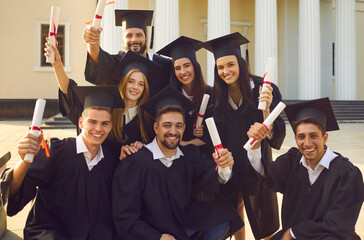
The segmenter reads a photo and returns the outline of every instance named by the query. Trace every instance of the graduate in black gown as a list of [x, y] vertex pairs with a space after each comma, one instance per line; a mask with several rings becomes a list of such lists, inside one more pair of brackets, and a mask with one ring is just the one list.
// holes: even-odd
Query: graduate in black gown
[[[269, 90], [259, 95], [259, 92], [263, 83], [262, 78], [251, 75], [245, 61], [241, 56], [240, 45], [247, 43], [249, 41], [238, 33], [233, 33], [203, 43], [201, 46], [212, 52], [216, 61], [215, 70], [214, 95], [215, 99], [213, 115], [222, 141], [222, 145], [231, 151], [235, 160], [235, 164], [233, 170], [233, 181], [236, 181], [237, 187], [231, 190], [234, 195], [232, 203], [235, 207], [241, 208], [241, 206], [245, 207], [252, 231], [256, 239], [260, 239], [271, 235], [279, 228], [279, 222], [277, 200], [275, 193], [267, 189], [261, 184], [249, 162], [246, 151], [243, 147], [248, 140], [247, 133], [251, 125], [257, 122], [262, 123], [269, 114], [272, 109], [281, 101], [281, 95], [277, 87], [273, 83]], [[270, 139], [262, 142], [263, 153], [267, 162], [271, 161], [271, 147], [279, 149], [285, 136], [285, 125], [283, 119], [278, 117], [273, 126]], [[263, 111], [258, 110], [258, 97], [267, 102], [267, 109]], [[234, 236], [237, 240], [244, 239], [243, 234], [243, 230]], [[243, 218], [243, 211], [239, 209], [239, 212]]]
[[[195, 103], [196, 108], [185, 115], [186, 127], [181, 143], [182, 147], [189, 144], [193, 144], [200, 147], [201, 151], [209, 155], [213, 152], [213, 150], [208, 131], [205, 126], [205, 119], [211, 117], [213, 112], [213, 108], [212, 87], [208, 86], [205, 82], [202, 74], [201, 67], [196, 58], [196, 51], [200, 49], [198, 45], [203, 42], [183, 36], [181, 36], [157, 52], [159, 54], [171, 57], [173, 67], [171, 73], [171, 85], [179, 91], [185, 96]], [[206, 111], [203, 117], [202, 125], [197, 128], [196, 126], [196, 122], [204, 94], [206, 94], [210, 96]]]
[[[126, 51], [132, 51], [139, 54], [145, 58], [162, 66], [162, 72], [159, 77], [152, 80], [151, 82], [148, 78], [150, 89], [150, 96], [153, 96], [169, 84], [169, 79], [171, 68], [171, 63], [169, 59], [147, 52], [147, 45], [148, 40], [147, 33], [147, 26], [151, 25], [153, 14], [153, 10], [115, 10], [115, 18], [116, 26], [123, 26], [124, 28], [122, 40], [123, 45]], [[99, 40], [101, 29], [96, 29], [90, 26], [84, 29], [83, 38], [88, 46], [87, 60], [86, 62], [85, 75], [86, 81], [98, 85], [111, 85], [116, 81], [120, 81], [121, 77], [119, 63], [125, 54], [126, 53], [121, 51], [117, 54], [111, 54], [103, 50], [99, 45]]]
[[167, 87], [142, 107], [157, 115], [154, 127], [157, 136], [152, 142], [122, 161], [115, 172], [113, 184], [113, 207], [114, 221], [118, 234], [126, 240], [144, 240], [175, 239], [184, 240], [188, 239], [196, 232], [203, 231], [202, 240], [209, 240], [222, 239], [229, 223], [231, 234], [244, 225], [235, 209], [226, 203], [206, 202], [195, 202], [190, 200], [192, 185], [199, 184], [212, 191], [217, 192], [230, 184], [231, 173], [225, 175], [221, 168], [230, 168], [234, 161], [229, 151], [224, 148], [219, 159], [215, 153], [213, 158], [220, 164], [219, 170], [215, 171], [216, 163], [209, 161], [203, 157], [196, 146], [190, 145], [183, 147], [178, 146], [184, 132], [184, 113], [194, 108], [194, 104], [172, 87]]
[[[116, 108], [113, 112], [113, 126], [112, 131], [109, 136], [104, 142], [103, 146], [109, 149], [114, 154], [121, 159], [125, 158], [125, 154], [129, 154], [141, 148], [143, 144], [150, 142], [154, 135], [152, 128], [152, 117], [141, 109], [141, 105], [149, 99], [149, 87], [147, 78], [152, 79], [155, 75], [150, 73], [149, 69], [158, 69], [158, 65], [130, 51], [119, 64], [123, 70], [121, 82], [115, 82], [119, 89], [121, 95], [124, 101], [122, 108]], [[56, 47], [52, 47], [55, 52], [55, 62], [52, 63], [59, 86], [59, 110], [62, 115], [66, 117], [78, 127], [78, 120], [83, 110], [83, 106], [81, 102], [74, 92], [73, 88], [77, 86], [76, 82], [68, 78], [61, 61], [59, 53]], [[49, 46], [47, 42], [46, 47], [46, 57], [49, 53]]]
[[[282, 213], [282, 229], [271, 239], [308, 239], [312, 240], [327, 239], [360, 239], [354, 232], [355, 225], [364, 199], [364, 187], [362, 175], [359, 169], [346, 158], [339, 153], [331, 151], [326, 144], [328, 137], [327, 131], [339, 130], [329, 99], [324, 98], [290, 105], [286, 107], [286, 114], [294, 131], [297, 148], [293, 147], [286, 153], [280, 156], [266, 168], [262, 168], [261, 164], [260, 149], [250, 150], [252, 154], [250, 159], [255, 169], [267, 179], [266, 185], [283, 194]], [[260, 140], [266, 136], [267, 131], [262, 125], [257, 123], [249, 130], [248, 135]], [[257, 151], [258, 155], [252, 153]]]
[[[77, 92], [85, 105], [85, 109], [79, 121], [79, 127], [83, 130], [77, 138], [51, 139], [49, 151], [50, 156], [46, 156], [45, 151], [40, 149], [42, 134], [37, 137], [29, 133], [19, 141], [18, 152], [22, 160], [12, 169], [5, 174], [11, 178], [10, 192], [7, 210], [8, 215], [12, 216], [19, 212], [28, 203], [35, 198], [32, 208], [29, 213], [24, 230], [24, 239], [61, 240], [68, 240], [73, 239], [82, 240], [117, 239], [112, 219], [111, 204], [112, 177], [119, 160], [105, 148], [101, 145], [111, 130], [112, 126], [111, 119], [111, 109], [122, 101], [116, 87], [109, 86], [105, 87], [78, 87]], [[24, 161], [25, 154], [36, 154], [32, 163]]]

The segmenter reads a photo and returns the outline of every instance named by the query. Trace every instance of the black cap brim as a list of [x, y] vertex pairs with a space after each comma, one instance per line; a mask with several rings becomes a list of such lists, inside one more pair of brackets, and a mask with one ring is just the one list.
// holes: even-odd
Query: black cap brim
[[117, 86], [74, 86], [74, 90], [81, 103], [83, 104], [84, 109], [95, 106], [98, 107], [104, 107], [108, 108], [112, 111], [113, 108], [120, 108], [124, 106], [124, 103], [121, 97]]
[[213, 53], [214, 55], [215, 60], [216, 60], [221, 57], [231, 55], [239, 55], [240, 57], [241, 53], [240, 46], [244, 44], [249, 43], [249, 40], [247, 39], [239, 33], [235, 32], [227, 35], [210, 40], [203, 43], [199, 46], [204, 48]]
[[181, 36], [158, 51], [157, 53], [166, 56], [171, 57], [173, 61], [183, 58], [187, 58], [196, 60], [196, 54], [195, 52], [199, 50], [201, 47], [200, 48], [201, 41], [183, 36]]
[[124, 21], [125, 23], [125, 27], [126, 29], [133, 28], [139, 28], [144, 30], [145, 31], [146, 30], [146, 26], [151, 26], [153, 15], [153, 10], [124, 10], [116, 9], [115, 12], [115, 22], [116, 26], [123, 26]]
[[187, 98], [181, 93], [177, 90], [171, 86], [167, 86], [156, 95], [149, 100], [149, 101], [142, 105], [142, 109], [145, 111], [149, 112], [151, 114], [156, 117], [158, 113], [159, 109], [163, 108], [163, 107], [171, 105], [174, 106], [178, 106], [184, 109], [185, 113], [190, 111], [195, 108], [195, 104]]
[[313, 119], [319, 122], [323, 127], [326, 131], [330, 131], [339, 130], [339, 127], [337, 123], [336, 118], [331, 105], [329, 98], [325, 98], [317, 99], [298, 103], [289, 105], [285, 108], [285, 112], [288, 119], [293, 129], [293, 123], [307, 119]]

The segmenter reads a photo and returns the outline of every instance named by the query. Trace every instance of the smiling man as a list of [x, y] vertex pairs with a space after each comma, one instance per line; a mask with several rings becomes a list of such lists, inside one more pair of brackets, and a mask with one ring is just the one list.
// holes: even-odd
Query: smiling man
[[[214, 154], [212, 159], [205, 159], [196, 146], [190, 145], [183, 147], [179, 146], [185, 129], [184, 113], [194, 108], [194, 104], [172, 87], [167, 87], [143, 106], [145, 110], [156, 116], [156, 121], [153, 126], [156, 136], [152, 142], [125, 159], [116, 170], [113, 183], [113, 206], [114, 222], [119, 236], [127, 240], [135, 239], [142, 240], [171, 240], [175, 239], [184, 240], [190, 239], [191, 235], [199, 232], [203, 232], [202, 240], [222, 240], [230, 225], [230, 234], [241, 228], [243, 224], [235, 209], [226, 203], [219, 202], [197, 202], [191, 201], [191, 192], [192, 186], [200, 186], [209, 191], [216, 192], [230, 185], [231, 173], [225, 175], [221, 169], [225, 167], [231, 168], [234, 162], [232, 155], [227, 149], [222, 150], [220, 157]], [[215, 171], [216, 163], [219, 163], [218, 171]]]
[[[115, 12], [115, 18], [116, 26], [123, 26], [124, 30], [121, 40], [126, 51], [132, 51], [139, 54], [148, 59], [162, 66], [164, 70], [158, 79], [148, 84], [153, 88], [154, 83], [158, 87], [158, 92], [168, 85], [171, 68], [171, 63], [169, 59], [151, 53], [147, 51], [147, 44], [148, 40], [147, 33], [147, 26], [151, 25], [153, 14], [152, 10], [117, 10]], [[109, 84], [111, 80], [116, 81], [120, 80], [121, 76], [118, 72], [118, 64], [125, 54], [125, 52], [121, 51], [117, 54], [112, 54], [108, 53], [101, 48], [99, 44], [100, 34], [102, 29], [96, 29], [88, 25], [83, 32], [83, 40], [87, 43], [88, 49], [87, 59], [85, 73], [85, 77], [88, 82], [98, 85], [104, 85]]]
[[[249, 158], [255, 170], [265, 176], [269, 187], [283, 194], [282, 213], [282, 230], [270, 239], [318, 239], [359, 239], [354, 230], [355, 226], [364, 198], [364, 188], [362, 175], [359, 169], [352, 164], [349, 160], [338, 153], [330, 150], [326, 144], [328, 139], [328, 131], [339, 130], [337, 123], [328, 97], [287, 106], [285, 111], [294, 132], [297, 148], [291, 148], [287, 153], [282, 155], [267, 168], [262, 169], [260, 148], [248, 152]], [[249, 129], [248, 136], [260, 140], [266, 137], [268, 130], [263, 126], [257, 123]]]
[[112, 220], [111, 207], [111, 190], [113, 173], [119, 161], [115, 156], [101, 146], [111, 130], [111, 111], [116, 102], [122, 102], [118, 89], [111, 87], [80, 87], [75, 90], [85, 108], [79, 120], [79, 127], [83, 130], [77, 138], [51, 139], [50, 152], [50, 157], [46, 157], [43, 150], [40, 151], [40, 144], [43, 134], [36, 136], [28, 134], [19, 141], [18, 148], [19, 157], [23, 160], [25, 155], [30, 153], [36, 155], [32, 164], [21, 160], [15, 168], [7, 171], [5, 175], [10, 183], [10, 195], [7, 211], [9, 216], [15, 215], [30, 201], [35, 198], [33, 206], [29, 213], [24, 231], [24, 239], [81, 239], [86, 240], [115, 239], [116, 235]]

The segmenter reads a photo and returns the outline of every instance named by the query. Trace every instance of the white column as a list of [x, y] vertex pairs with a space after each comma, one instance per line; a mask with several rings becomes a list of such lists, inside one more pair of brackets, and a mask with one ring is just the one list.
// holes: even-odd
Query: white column
[[338, 100], [356, 100], [356, 39], [355, 0], [336, 0], [336, 19], [335, 54], [335, 98]]
[[[208, 0], [208, 18], [207, 41], [230, 33], [230, 0]], [[215, 61], [212, 53], [208, 52], [207, 55], [207, 76], [206, 80], [208, 84], [212, 86], [214, 83], [214, 71]]]
[[105, 7], [101, 25], [103, 29], [103, 30], [101, 34], [101, 40], [100, 44], [102, 48], [106, 51], [110, 53], [116, 53], [121, 50], [125, 50], [122, 44], [122, 27], [120, 26], [116, 27], [115, 24], [115, 9], [128, 9], [128, 0], [119, 0], [114, 3], [115, 4], [110, 4], [106, 6]]
[[321, 61], [320, 38], [320, 27], [319, 0], [299, 0], [299, 99], [305, 100], [319, 98], [321, 94], [320, 80], [321, 74]]
[[277, 61], [276, 62], [276, 66], [274, 71], [274, 75], [272, 81], [277, 84], [278, 82], [278, 56], [277, 33], [277, 0], [255, 0], [255, 68], [254, 73], [259, 76], [263, 76], [266, 70], [266, 66], [268, 57], [275, 57]]
[[156, 0], [156, 7], [154, 16], [155, 18], [155, 27], [154, 48], [157, 52], [159, 50], [174, 40], [179, 37], [179, 0]]

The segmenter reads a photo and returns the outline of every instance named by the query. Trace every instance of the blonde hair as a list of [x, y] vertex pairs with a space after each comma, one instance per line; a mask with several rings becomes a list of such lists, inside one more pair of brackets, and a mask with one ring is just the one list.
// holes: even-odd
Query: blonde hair
[[[144, 143], [148, 143], [150, 140], [146, 131], [146, 126], [144, 125], [151, 125], [147, 127], [152, 127], [152, 121], [141, 109], [141, 105], [145, 103], [149, 98], [149, 86], [147, 80], [145, 76], [142, 72], [137, 69], [132, 69], [125, 75], [118, 85], [119, 91], [123, 99], [125, 99], [126, 87], [129, 79], [132, 74], [138, 72], [142, 73], [142, 75], [144, 82], [144, 90], [137, 102], [137, 113], [141, 135], [141, 141]], [[125, 108], [119, 108], [113, 110], [112, 119], [112, 123], [113, 127], [111, 133], [111, 137], [119, 142], [123, 143], [128, 140], [128, 136], [123, 137], [123, 115], [125, 111]]]

